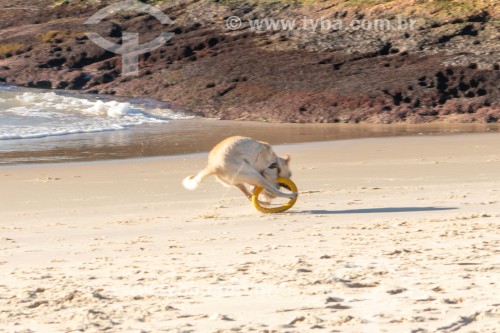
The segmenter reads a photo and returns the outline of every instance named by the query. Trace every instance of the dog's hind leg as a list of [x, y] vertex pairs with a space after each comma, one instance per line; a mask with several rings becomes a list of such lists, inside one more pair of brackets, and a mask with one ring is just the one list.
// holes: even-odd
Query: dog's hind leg
[[236, 187], [242, 191], [249, 200], [253, 199], [252, 198], [252, 193], [250, 193], [250, 192], [244, 184], [235, 184], [235, 188]]
[[184, 179], [182, 183], [185, 188], [189, 190], [193, 190], [197, 188], [200, 184], [206, 177], [211, 175], [214, 174], [214, 170], [213, 172], [209, 167], [206, 167], [197, 174], [197, 175], [193, 176], [189, 176]]

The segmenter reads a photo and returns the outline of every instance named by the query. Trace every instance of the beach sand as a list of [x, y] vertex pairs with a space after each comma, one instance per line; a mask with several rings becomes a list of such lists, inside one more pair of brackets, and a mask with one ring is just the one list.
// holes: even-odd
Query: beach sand
[[74, 164], [53, 164], [0, 168], [0, 332], [374, 332], [499, 332], [500, 310], [500, 133], [483, 134], [423, 136], [350, 140], [277, 146], [275, 151], [292, 153], [293, 179], [301, 190], [297, 204], [287, 213], [265, 215], [257, 212], [237, 189], [224, 188], [213, 179], [207, 180], [198, 190], [191, 192], [182, 188], [180, 180], [204, 167], [206, 154], [160, 158]]

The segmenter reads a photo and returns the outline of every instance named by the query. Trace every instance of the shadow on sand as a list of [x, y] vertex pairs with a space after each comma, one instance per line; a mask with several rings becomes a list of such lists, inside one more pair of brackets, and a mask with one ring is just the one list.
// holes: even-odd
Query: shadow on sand
[[371, 208], [361, 209], [339, 210], [309, 210], [299, 211], [296, 213], [321, 214], [354, 214], [377, 213], [391, 213], [412, 212], [435, 211], [447, 210], [451, 210], [458, 209], [455, 207], [385, 207], [383, 208]]

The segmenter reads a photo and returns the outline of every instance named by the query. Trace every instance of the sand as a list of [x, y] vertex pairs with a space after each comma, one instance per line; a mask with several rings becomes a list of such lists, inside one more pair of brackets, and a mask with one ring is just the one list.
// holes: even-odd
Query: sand
[[291, 152], [293, 177], [301, 192], [297, 204], [288, 213], [267, 215], [256, 212], [237, 189], [226, 189], [211, 178], [196, 191], [188, 192], [181, 187], [182, 178], [199, 170], [205, 164], [206, 154], [160, 158], [74, 164], [54, 164], [0, 168], [0, 332], [391, 332], [499, 332], [500, 315], [500, 133], [406, 137], [351, 140], [276, 146], [277, 152]]

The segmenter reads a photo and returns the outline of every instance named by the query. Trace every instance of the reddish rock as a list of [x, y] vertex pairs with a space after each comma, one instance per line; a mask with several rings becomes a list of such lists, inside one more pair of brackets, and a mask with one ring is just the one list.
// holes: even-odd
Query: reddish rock
[[[498, 34], [494, 21], [498, 20], [492, 6], [473, 4], [476, 9], [466, 13], [436, 10], [432, 17], [426, 8], [400, 1], [379, 5], [350, 5], [341, 1], [327, 6], [320, 2], [313, 6], [250, 3], [241, 8], [206, 0], [189, 0], [179, 4], [161, 3], [161, 9], [174, 20], [174, 24], [165, 27], [152, 17], [138, 13], [120, 13], [93, 27], [85, 26], [83, 22], [106, 4], [95, 5], [68, 0], [64, 5], [49, 6], [42, 0], [25, 0], [21, 5], [36, 8], [30, 16], [16, 8], [17, 2], [13, 1], [10, 8], [1, 8], [0, 37], [0, 81], [12, 84], [44, 88], [72, 89], [86, 92], [112, 94], [124, 96], [148, 96], [172, 102], [175, 107], [187, 109], [208, 117], [285, 122], [367, 122], [380, 123], [403, 122], [418, 123], [439, 120], [489, 122], [500, 122], [500, 73], [496, 46]], [[234, 14], [244, 19], [274, 17], [299, 19], [306, 15], [311, 18], [328, 17], [350, 20], [361, 17], [368, 19], [385, 18], [410, 12], [419, 20], [418, 29], [404, 32], [344, 31], [313, 32], [309, 31], [252, 31], [246, 23], [239, 31], [226, 30], [224, 18]], [[164, 31], [174, 32], [175, 36], [162, 47], [140, 56], [140, 75], [136, 77], [121, 77], [121, 58], [95, 45], [83, 34], [88, 30], [95, 31], [113, 42], [119, 42], [123, 30], [139, 32], [142, 42], [151, 40]]]

